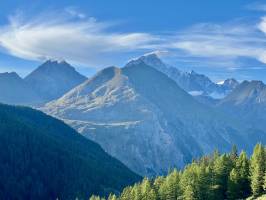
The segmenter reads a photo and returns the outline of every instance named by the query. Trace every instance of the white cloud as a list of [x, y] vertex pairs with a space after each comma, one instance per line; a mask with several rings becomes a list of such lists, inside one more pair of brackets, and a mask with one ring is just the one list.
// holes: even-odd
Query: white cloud
[[[175, 49], [183, 50], [187, 56], [202, 58], [210, 58], [213, 60], [221, 61], [222, 60], [233, 61], [238, 59], [242, 57], [255, 59], [263, 63], [266, 63], [266, 35], [263, 34], [264, 31], [266, 34], [266, 18], [263, 19], [258, 26], [256, 25], [233, 23], [225, 24], [221, 25], [211, 24], [201, 24], [184, 31], [177, 34], [171, 45], [168, 46], [174, 50]], [[233, 67], [229, 65], [228, 67]]]
[[129, 55], [134, 55], [152, 51], [163, 52], [162, 56], [174, 57], [177, 60], [181, 60], [203, 65], [216, 66], [232, 70], [240, 68], [238, 58], [250, 58], [266, 64], [266, 17], [261, 18], [257, 22], [249, 23], [243, 22], [238, 20], [223, 24], [214, 24], [208, 23], [198, 24], [184, 30], [172, 33], [162, 34], [156, 34], [136, 32], [129, 33], [113, 31], [115, 28], [115, 24], [108, 22], [99, 22], [95, 18], [89, 17], [74, 8], [68, 7], [63, 13], [57, 12], [52, 12], [26, 19], [20, 13], [10, 17], [7, 25], [0, 27], [0, 50], [3, 49], [11, 55], [26, 59], [35, 60], [42, 60], [50, 58], [65, 59], [73, 63], [81, 64], [84, 66], [96, 67], [115, 64], [117, 58], [129, 59]]
[[38, 16], [32, 20], [24, 20], [21, 15], [10, 17], [9, 24], [0, 28], [0, 45], [11, 54], [18, 57], [26, 59], [37, 60], [51, 58], [62, 58], [79, 64], [94, 66], [101, 65], [112, 55], [140, 49], [150, 49], [152, 42], [154, 42], [158, 39], [148, 33], [118, 33], [108, 31], [110, 24], [97, 22], [94, 18], [82, 18], [80, 13], [78, 14], [71, 10], [73, 15], [79, 15], [82, 19], [77, 20], [68, 15], [55, 15], [55, 13]]

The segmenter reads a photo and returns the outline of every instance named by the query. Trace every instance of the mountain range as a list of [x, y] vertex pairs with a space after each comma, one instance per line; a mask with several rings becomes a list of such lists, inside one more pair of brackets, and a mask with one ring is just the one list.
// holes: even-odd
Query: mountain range
[[257, 127], [262, 130], [266, 130], [266, 92], [266, 85], [261, 81], [244, 81], [231, 93], [223, 99], [218, 103], [217, 107], [222, 109], [222, 110], [230, 115], [234, 116], [243, 120], [248, 124], [250, 129]]
[[[160, 71], [151, 63], [148, 65], [142, 58], [130, 61], [125, 67], [121, 68], [113, 67], [105, 68], [96, 75], [70, 91], [57, 100], [51, 102], [41, 108], [44, 112], [62, 119], [77, 130], [83, 135], [98, 143], [110, 154], [125, 163], [129, 168], [142, 175], [152, 176], [156, 174], [163, 174], [175, 167], [182, 167], [193, 159], [203, 154], [209, 153], [216, 148], [222, 151], [228, 151], [234, 143], [247, 150], [251, 150], [252, 147], [258, 140], [266, 142], [266, 136], [264, 132], [256, 132], [243, 126], [240, 121], [215, 110], [214, 108], [200, 103], [178, 85], [176, 81]], [[157, 56], [155, 61], [158, 61]]]
[[205, 96], [210, 97], [216, 99], [220, 99], [224, 97], [232, 91], [239, 83], [234, 79], [228, 79], [219, 84], [213, 82], [206, 76], [202, 74], [199, 74], [194, 71], [188, 72], [184, 72], [175, 67], [173, 67], [162, 62], [155, 53], [150, 53], [152, 54], [147, 54], [136, 59], [135, 61], [142, 61], [148, 65], [153, 67], [159, 71], [165, 74], [170, 78], [176, 82], [179, 86], [193, 96]]
[[0, 73], [0, 98], [0, 102], [10, 104], [16, 104], [31, 105], [40, 102], [41, 100], [31, 87], [20, 77], [19, 77], [17, 73], [13, 72], [9, 73]]
[[[207, 76], [193, 72], [184, 72], [161, 61], [156, 54], [148, 54], [130, 61], [124, 68], [114, 67], [109, 67], [100, 71], [94, 76], [88, 79], [80, 74], [70, 65], [64, 61], [55, 61], [49, 60], [35, 70], [24, 79], [22, 79], [16, 75], [21, 84], [17, 83], [16, 87], [23, 86], [16, 95], [17, 103], [4, 93], [1, 97], [4, 103], [30, 105], [36, 107], [50, 115], [63, 120], [83, 135], [97, 143], [108, 153], [118, 159], [135, 172], [144, 176], [152, 176], [156, 174], [165, 174], [170, 169], [176, 167], [182, 167], [192, 159], [211, 152], [217, 148], [222, 151], [228, 151], [234, 143], [241, 148], [250, 151], [253, 145], [258, 142], [266, 143], [265, 124], [265, 85], [259, 81], [245, 81], [241, 83], [232, 78], [218, 84], [211, 81]], [[12, 91], [13, 85], [8, 84], [11, 79], [7, 78], [3, 87], [3, 91]], [[21, 101], [23, 95], [29, 99]]]
[[0, 89], [1, 93], [0, 98], [0, 102], [9, 104], [24, 105], [32, 105], [36, 106], [60, 97], [71, 89], [85, 81], [87, 78], [79, 73], [70, 65], [64, 61], [48, 60], [28, 75], [23, 79], [14, 72], [8, 73], [0, 73]]

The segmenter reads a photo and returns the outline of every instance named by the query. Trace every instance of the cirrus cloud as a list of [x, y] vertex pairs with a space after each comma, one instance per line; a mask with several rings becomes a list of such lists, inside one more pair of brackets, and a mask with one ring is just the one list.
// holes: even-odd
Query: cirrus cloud
[[[6, 50], [11, 55], [26, 59], [35, 60], [42, 60], [52, 58], [63, 58], [73, 62], [85, 65], [96, 66], [104, 63], [104, 58], [108, 59], [112, 55], [132, 51], [149, 49], [160, 39], [147, 33], [123, 33], [109, 32], [108, 29], [113, 24], [96, 22], [98, 21], [93, 18], [85, 18], [85, 16], [68, 9], [67, 13], [71, 12], [70, 16], [65, 14], [59, 16], [54, 13], [50, 13], [49, 15], [42, 15], [38, 16], [32, 20], [25, 20], [20, 14], [9, 18], [9, 24], [0, 28], [0, 46]], [[74, 19], [73, 15], [78, 17], [80, 19]]]
[[120, 58], [124, 56], [123, 60], [128, 60], [130, 55], [142, 54], [153, 51], [162, 52], [167, 52], [167, 55], [174, 58], [179, 61], [210, 66], [214, 66], [227, 68], [231, 70], [240, 68], [239, 58], [255, 59], [261, 63], [266, 64], [266, 17], [248, 23], [238, 20], [227, 23], [221, 24], [204, 23], [195, 25], [186, 29], [164, 34], [157, 33], [131, 32], [122, 32], [114, 31], [116, 24], [108, 22], [99, 22], [95, 18], [87, 16], [71, 7], [66, 9], [62, 15], [55, 12], [43, 14], [30, 18], [25, 18], [22, 14], [17, 14], [9, 18], [9, 23], [0, 27], [0, 48], [11, 55], [25, 59], [34, 60], [43, 60], [52, 58], [63, 59], [85, 66], [97, 67], [116, 63], [116, 59]]

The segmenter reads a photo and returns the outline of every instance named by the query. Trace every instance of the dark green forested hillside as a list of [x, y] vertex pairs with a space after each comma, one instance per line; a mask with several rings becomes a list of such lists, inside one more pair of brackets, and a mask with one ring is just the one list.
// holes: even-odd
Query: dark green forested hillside
[[[266, 150], [264, 145], [257, 144], [250, 159], [243, 150], [238, 156], [237, 150], [234, 146], [230, 154], [220, 154], [217, 150], [210, 156], [203, 157], [197, 161], [193, 161], [190, 165], [186, 166], [184, 170], [180, 171], [175, 170], [171, 172], [165, 177], [161, 176], [151, 180], [145, 178], [142, 182], [129, 187], [126, 187], [121, 194], [117, 196], [110, 194], [107, 200], [182, 200], [218, 200], [229, 199], [227, 200], [244, 199], [252, 195], [252, 199], [262, 195], [266, 193]], [[101, 200], [105, 199], [97, 196], [92, 196], [90, 200]]]
[[10, 200], [17, 199], [57, 199], [74, 199], [74, 197], [79, 197], [79, 199], [88, 199], [91, 195], [95, 193], [103, 195], [112, 191], [115, 192], [130, 184], [140, 180], [140, 177], [132, 172], [121, 163], [107, 154], [95, 143], [89, 140], [85, 139], [71, 128], [66, 125], [62, 122], [30, 108], [22, 107], [7, 106], [0, 104], [0, 199], [6, 199]]

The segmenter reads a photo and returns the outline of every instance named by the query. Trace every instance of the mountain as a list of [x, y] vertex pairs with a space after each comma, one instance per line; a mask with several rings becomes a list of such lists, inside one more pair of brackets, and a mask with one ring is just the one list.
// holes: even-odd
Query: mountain
[[217, 84], [211, 81], [207, 76], [200, 74], [196, 73], [195, 71], [187, 72], [183, 72], [176, 68], [171, 66], [167, 65], [161, 61], [155, 53], [150, 53], [152, 54], [147, 54], [135, 60], [135, 61], [140, 60], [138, 61], [142, 61], [148, 65], [151, 66], [167, 75], [168, 77], [172, 79], [183, 89], [193, 96], [197, 97], [199, 96], [207, 98], [218, 99], [220, 99], [224, 97], [235, 88], [236, 85], [238, 84], [236, 80], [232, 79], [225, 80], [223, 84]]
[[225, 89], [225, 90], [230, 91], [234, 90], [240, 83], [236, 80], [233, 78], [229, 78], [231, 79], [227, 79], [221, 83], [219, 85]]
[[[141, 175], [150, 175], [167, 173], [170, 168], [177, 167], [182, 167], [192, 159], [217, 148], [223, 151], [229, 150], [234, 143], [244, 147], [248, 150], [257, 139], [247, 141], [248, 133], [243, 131], [231, 122], [230, 117], [225, 117], [214, 111], [210, 108], [199, 103], [182, 89], [170, 78], [147, 64], [141, 60], [134, 60], [129, 63], [123, 68], [110, 67], [100, 71], [97, 75], [78, 86], [57, 100], [47, 104], [41, 109], [47, 113], [62, 119], [76, 129], [83, 135], [97, 142], [110, 154], [120, 160], [130, 168]], [[260, 140], [265, 140], [264, 134], [258, 136]]]
[[12, 73], [0, 73], [0, 102], [2, 103], [15, 104], [22, 104], [27, 105], [37, 103], [41, 100], [38, 96], [31, 88], [28, 84], [24, 82], [22, 78], [18, 76], [19, 75], [14, 72], [10, 72]]
[[88, 78], [80, 74], [69, 64], [66, 61], [48, 60], [27, 76], [25, 77], [25, 81], [33, 88], [44, 101], [49, 101], [60, 97], [64, 94], [70, 90], [83, 82]]
[[118, 191], [129, 184], [132, 184], [141, 178], [131, 171], [120, 162], [107, 154], [103, 150], [99, 145], [85, 138], [68, 126], [62, 122], [46, 115], [39, 111], [24, 107], [9, 106], [0, 104], [0, 199], [62, 199], [71, 200], [76, 198], [83, 199], [89, 199], [89, 196], [96, 193], [105, 195], [105, 193]]
[[218, 107], [223, 109], [228, 113], [242, 119], [248, 123], [251, 127], [259, 127], [265, 131], [266, 125], [265, 126], [266, 118], [266, 85], [261, 81], [244, 81], [237, 87], [227, 97], [223, 99], [219, 102]]

